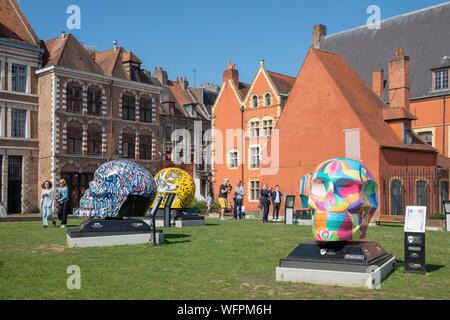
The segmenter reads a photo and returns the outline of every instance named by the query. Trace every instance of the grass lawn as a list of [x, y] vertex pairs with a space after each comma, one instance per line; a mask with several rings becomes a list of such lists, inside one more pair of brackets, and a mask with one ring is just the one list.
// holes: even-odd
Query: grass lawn
[[[102, 248], [70, 249], [65, 246], [66, 231], [59, 229], [42, 230], [39, 222], [22, 222], [0, 223], [0, 299], [303, 299], [450, 299], [450, 233], [427, 232], [427, 261], [429, 272], [425, 275], [404, 274], [402, 265], [383, 282], [381, 290], [356, 289], [275, 282], [275, 270], [280, 258], [284, 257], [301, 242], [310, 241], [311, 235], [309, 227], [268, 224], [264, 225], [256, 221], [241, 222], [210, 220], [207, 227], [202, 227], [166, 230], [167, 243], [159, 247], [143, 245]], [[369, 230], [369, 240], [375, 240], [401, 261], [403, 260], [403, 229], [399, 227], [374, 227]], [[81, 290], [68, 290], [66, 286], [67, 277], [66, 270], [69, 265], [78, 265], [81, 269]], [[80, 224], [81, 220], [70, 220], [73, 226]]]

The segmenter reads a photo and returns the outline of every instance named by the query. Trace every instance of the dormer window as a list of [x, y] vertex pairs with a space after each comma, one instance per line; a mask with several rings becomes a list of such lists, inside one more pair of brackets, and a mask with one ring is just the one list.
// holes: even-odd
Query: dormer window
[[410, 124], [405, 124], [407, 123], [403, 124], [403, 143], [407, 145], [412, 145], [412, 129]]
[[258, 96], [254, 95], [252, 98], [252, 106], [253, 108], [257, 108], [258, 106]]
[[449, 89], [449, 69], [441, 69], [433, 72], [434, 76], [434, 90], [436, 91], [441, 90], [445, 90]]
[[265, 106], [271, 106], [272, 102], [272, 98], [270, 94], [271, 93], [267, 93], [265, 96]]

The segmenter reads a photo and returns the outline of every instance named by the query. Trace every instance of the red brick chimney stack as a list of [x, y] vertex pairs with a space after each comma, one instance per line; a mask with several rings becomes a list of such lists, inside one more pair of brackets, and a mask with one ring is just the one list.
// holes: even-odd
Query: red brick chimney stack
[[319, 24], [313, 26], [313, 47], [317, 49], [318, 48], [319, 48], [320, 43], [322, 40], [327, 34], [327, 28], [325, 25]]
[[397, 108], [402, 107], [409, 111], [410, 91], [409, 66], [409, 57], [404, 55], [404, 50], [405, 49], [401, 48], [395, 51], [395, 56], [388, 64], [389, 72], [389, 108]]
[[380, 70], [375, 70], [372, 75], [372, 88], [375, 93], [380, 97], [383, 97], [384, 89], [384, 70], [382, 69], [378, 69]]
[[228, 68], [224, 71], [223, 76], [223, 81], [224, 83], [230, 80], [231, 80], [234, 82], [235, 86], [239, 88], [239, 72], [236, 68], [236, 66], [229, 61], [228, 66]]

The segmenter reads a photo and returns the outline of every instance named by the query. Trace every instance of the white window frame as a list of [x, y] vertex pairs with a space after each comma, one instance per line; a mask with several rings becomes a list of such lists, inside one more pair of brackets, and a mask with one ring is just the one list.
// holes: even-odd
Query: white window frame
[[[267, 118], [263, 118], [262, 121], [262, 136], [268, 137], [272, 136], [274, 129], [274, 119], [269, 117]], [[267, 121], [268, 123], [270, 120], [271, 124], [270, 126], [266, 125]], [[270, 134], [267, 134], [267, 131], [269, 127], [270, 129]]]
[[[251, 108], [254, 109], [258, 108], [259, 106], [259, 99], [258, 95], [252, 95], [251, 100]], [[256, 96], [256, 107], [254, 104], [254, 99]]]
[[[31, 87], [30, 83], [31, 79], [31, 66], [25, 62], [16, 60], [9, 60], [8, 63], [8, 91], [11, 92], [18, 94], [30, 94], [31, 92]], [[26, 85], [25, 92], [15, 91], [13, 91], [12, 84], [12, 65], [14, 64], [24, 66], [26, 67]]]
[[[261, 136], [261, 120], [257, 119], [254, 119], [250, 121], [249, 128], [250, 129], [249, 136], [251, 138], [257, 138]], [[254, 134], [254, 130], [258, 129], [258, 134], [256, 135]], [[256, 124], [257, 122], [258, 126], [253, 126], [253, 124]]]
[[[248, 184], [248, 189], [249, 187], [248, 194], [248, 200], [251, 202], [259, 202], [260, 198], [261, 185], [261, 181], [259, 180], [250, 180]], [[255, 199], [252, 198], [252, 192], [253, 188], [252, 187], [252, 183], [258, 183], [258, 188], [256, 193], [257, 198]], [[256, 189], [255, 190], [256, 192]]]
[[[30, 132], [29, 127], [29, 122], [30, 111], [25, 109], [17, 108], [12, 108], [8, 109], [10, 110], [8, 119], [10, 123], [9, 137], [10, 137], [14, 139], [29, 139]], [[25, 124], [24, 128], [23, 128], [25, 132], [23, 137], [14, 137], [13, 134], [13, 111], [20, 111], [25, 113]]]
[[[239, 151], [236, 149], [232, 149], [228, 151], [227, 156], [227, 165], [230, 170], [235, 170], [239, 168], [240, 164], [241, 164], [240, 159]], [[236, 166], [232, 166], [231, 156], [232, 154], [236, 154]]]
[[[256, 145], [250, 145], [248, 151], [249, 162], [248, 165], [249, 170], [259, 170], [261, 166], [261, 146], [258, 144], [254, 144]], [[253, 149], [258, 149], [258, 155], [257, 153], [258, 161], [258, 165], [257, 167], [253, 167], [253, 154], [252, 150], [255, 150]]]
[[[450, 69], [448, 68], [443, 68], [445, 69], [441, 69], [433, 71], [433, 91], [444, 91], [450, 89], [449, 82], [449, 77]], [[439, 79], [441, 86], [439, 89], [437, 86], [437, 80], [436, 82], [437, 75], [441, 75], [438, 77], [441, 79]], [[444, 74], [446, 74], [446, 81], [447, 85], [446, 87], [442, 86], [444, 85]]]
[[[263, 97], [264, 97], [264, 106], [269, 107], [273, 105], [273, 98], [271, 93], [270, 92], [266, 92]], [[267, 96], [271, 97], [270, 98], [270, 104], [267, 104]]]
[[[345, 157], [351, 159], [359, 161], [361, 161], [361, 133], [359, 128], [356, 128], [352, 129], [348, 129], [344, 130], [345, 138], [344, 137], [345, 149]], [[355, 134], [355, 138], [357, 133], [357, 138], [356, 145], [351, 145], [350, 136], [351, 134]]]

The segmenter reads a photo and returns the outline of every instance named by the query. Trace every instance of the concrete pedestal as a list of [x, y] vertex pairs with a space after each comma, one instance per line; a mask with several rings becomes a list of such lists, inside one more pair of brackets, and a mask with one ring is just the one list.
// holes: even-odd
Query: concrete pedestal
[[381, 282], [395, 269], [396, 260], [393, 256], [392, 258], [379, 267], [375, 266], [373, 271], [368, 273], [352, 272], [326, 270], [295, 268], [290, 268], [276, 267], [276, 281], [283, 282], [297, 282], [321, 285], [349, 287], [365, 287], [369, 289], [380, 289]]
[[[79, 248], [99, 247], [116, 246], [127, 245], [148, 244], [152, 242], [152, 233], [144, 233], [142, 234], [118, 235], [101, 236], [91, 237], [73, 238], [67, 235], [67, 243], [70, 248], [78, 247]], [[161, 244], [165, 242], [164, 233], [160, 232], [156, 234], [156, 240], [157, 244]]]

